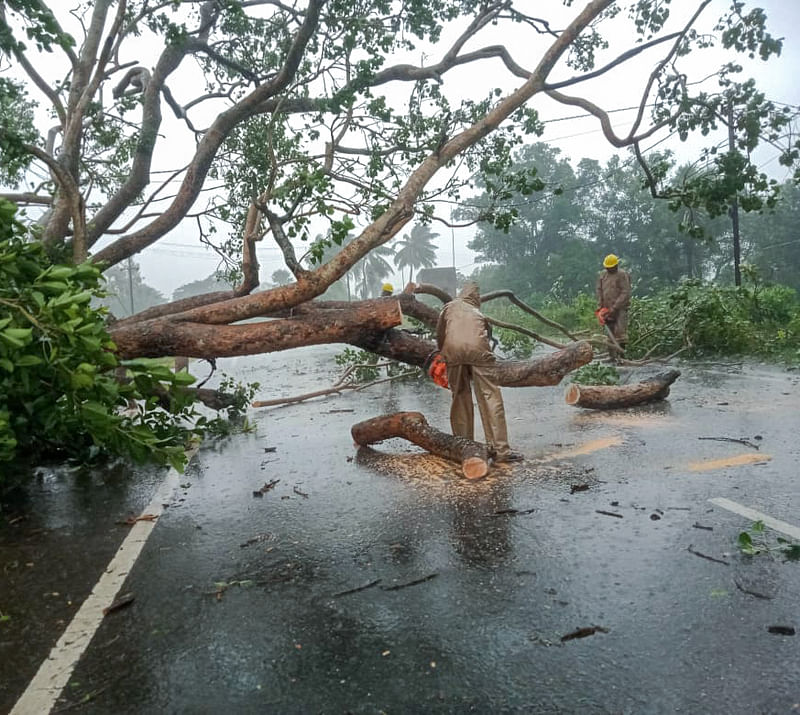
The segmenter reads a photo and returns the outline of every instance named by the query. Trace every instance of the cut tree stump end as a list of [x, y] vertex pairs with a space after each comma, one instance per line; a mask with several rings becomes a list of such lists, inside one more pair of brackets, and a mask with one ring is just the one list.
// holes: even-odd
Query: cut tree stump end
[[478, 457], [469, 457], [462, 462], [462, 471], [465, 477], [472, 480], [482, 478], [488, 473], [489, 467], [488, 462]]

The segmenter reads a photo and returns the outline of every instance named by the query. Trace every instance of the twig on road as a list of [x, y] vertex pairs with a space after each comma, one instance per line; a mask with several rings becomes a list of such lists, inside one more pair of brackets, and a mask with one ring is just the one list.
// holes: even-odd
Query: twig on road
[[433, 573], [424, 577], [402, 584], [391, 586], [387, 586], [381, 587], [381, 590], [388, 591], [395, 591], [399, 590], [416, 585], [426, 582], [434, 578], [439, 574]]
[[754, 449], [759, 450], [761, 445], [756, 444], [745, 439], [732, 438], [728, 437], [698, 437], [698, 440], [704, 440], [717, 441], [739, 443]]
[[366, 590], [375, 586], [379, 584], [382, 579], [377, 579], [364, 585], [343, 591], [333, 594], [332, 598], [336, 598], [360, 592]]
[[738, 581], [734, 579], [734, 582], [738, 590], [746, 594], [751, 595], [757, 598], [767, 600], [772, 600], [773, 597], [757, 592], [744, 588]]
[[725, 565], [731, 565], [727, 561], [713, 557], [707, 555], [697, 551], [693, 550], [691, 543], [686, 549], [691, 553], [697, 556], [713, 562], [718, 563]]

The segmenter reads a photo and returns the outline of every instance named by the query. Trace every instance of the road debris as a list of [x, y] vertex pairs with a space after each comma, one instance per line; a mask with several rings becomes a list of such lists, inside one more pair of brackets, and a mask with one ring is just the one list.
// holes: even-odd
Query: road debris
[[366, 590], [375, 586], [381, 583], [382, 579], [377, 579], [364, 585], [336, 593], [331, 596], [334, 598], [336, 598], [360, 592]]
[[623, 518], [623, 515], [615, 512], [611, 512], [603, 510], [595, 510], [596, 513], [608, 516], [619, 518]]
[[240, 544], [240, 548], [245, 548], [253, 544], [268, 541], [272, 541], [275, 539], [275, 535], [271, 533], [260, 533], [244, 542]]
[[136, 599], [133, 593], [126, 593], [113, 601], [110, 605], [103, 609], [102, 614], [106, 616], [112, 613], [128, 606]]
[[739, 438], [721, 437], [698, 437], [697, 440], [705, 440], [727, 442], [737, 443], [753, 448], [757, 450], [760, 449], [760, 445], [754, 443], [748, 440]]
[[132, 526], [140, 521], [148, 521], [152, 522], [158, 519], [158, 515], [152, 514], [143, 514], [138, 516], [132, 516], [128, 517], [124, 520], [115, 522], [120, 525]]
[[508, 508], [495, 511], [491, 516], [495, 517], [498, 516], [514, 516], [530, 514], [536, 511], [534, 508], [532, 508], [521, 510], [513, 508]]
[[570, 640], [584, 638], [599, 633], [609, 633], [608, 629], [601, 626], [591, 626], [579, 628], [565, 635], [560, 638], [561, 642], [565, 642]]
[[781, 635], [792, 636], [796, 634], [796, 631], [794, 627], [788, 626], [774, 625], [767, 628], [768, 632], [777, 635]]
[[395, 591], [420, 584], [426, 582], [434, 578], [439, 574], [433, 573], [418, 579], [402, 584], [391, 586], [382, 586], [380, 590], [389, 591]]
[[691, 544], [686, 548], [689, 552], [697, 556], [713, 562], [718, 563], [725, 565], [731, 565], [727, 561], [713, 557], [707, 555], [693, 549]]
[[768, 595], [757, 592], [746, 588], [741, 585], [738, 581], [734, 579], [734, 582], [738, 590], [746, 594], [751, 595], [757, 598], [765, 600], [772, 600], [773, 597]]
[[590, 485], [585, 483], [580, 484], [572, 484], [570, 487], [570, 494], [573, 494], [577, 492], [587, 491], [590, 487]]
[[274, 488], [280, 481], [279, 479], [274, 479], [268, 482], [267, 482], [259, 489], [252, 492], [253, 497], [258, 498], [263, 498], [264, 494]]

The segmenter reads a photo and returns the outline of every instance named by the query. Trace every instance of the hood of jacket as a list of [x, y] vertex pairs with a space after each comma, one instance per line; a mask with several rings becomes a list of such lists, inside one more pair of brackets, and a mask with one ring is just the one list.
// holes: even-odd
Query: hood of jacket
[[480, 296], [479, 287], [477, 283], [473, 281], [468, 281], [462, 288], [458, 296], [459, 299], [471, 305], [476, 308], [480, 308]]

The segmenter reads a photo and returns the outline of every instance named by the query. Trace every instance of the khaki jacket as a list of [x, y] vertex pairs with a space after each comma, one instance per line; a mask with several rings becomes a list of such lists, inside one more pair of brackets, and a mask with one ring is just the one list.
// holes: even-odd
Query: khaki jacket
[[609, 308], [614, 314], [629, 307], [631, 298], [631, 280], [629, 274], [621, 268], [614, 273], [604, 270], [598, 277], [596, 287], [596, 295], [599, 308]]
[[490, 349], [490, 328], [486, 318], [479, 312], [480, 297], [477, 285], [468, 283], [462, 290], [458, 298], [446, 304], [440, 313], [437, 325], [437, 343], [443, 357], [448, 365], [485, 365], [495, 363], [495, 358]]

